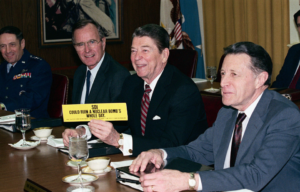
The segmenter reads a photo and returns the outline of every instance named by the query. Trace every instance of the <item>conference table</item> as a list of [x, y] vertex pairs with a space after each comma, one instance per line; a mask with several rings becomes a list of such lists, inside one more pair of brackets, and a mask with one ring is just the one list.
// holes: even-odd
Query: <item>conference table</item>
[[[69, 156], [58, 151], [58, 149], [50, 146], [45, 143], [42, 143], [35, 148], [28, 150], [19, 150], [7, 145], [10, 143], [15, 143], [22, 139], [22, 136], [20, 132], [12, 133], [6, 130], [0, 129], [0, 149], [1, 153], [0, 162], [1, 169], [0, 176], [0, 191], [10, 192], [23, 191], [26, 180], [29, 179], [43, 187], [53, 192], [65, 192], [70, 185], [62, 181], [62, 178], [68, 175], [77, 174], [77, 169], [67, 166], [66, 165], [69, 160]], [[100, 175], [98, 180], [92, 182], [91, 186], [93, 186], [97, 192], [136, 192], [137, 190], [131, 188], [123, 185], [116, 182], [116, 177], [115, 170], [113, 170], [104, 175]], [[117, 154], [113, 155], [107, 155], [111, 158], [111, 162], [135, 159], [132, 157], [125, 157], [121, 154]], [[65, 127], [61, 126], [59, 127], [53, 127], [52, 135], [53, 135], [57, 138], [61, 138]], [[34, 135], [33, 130], [26, 131], [26, 138], [29, 142], [30, 137]], [[10, 112], [0, 111], [0, 116], [6, 115]]]

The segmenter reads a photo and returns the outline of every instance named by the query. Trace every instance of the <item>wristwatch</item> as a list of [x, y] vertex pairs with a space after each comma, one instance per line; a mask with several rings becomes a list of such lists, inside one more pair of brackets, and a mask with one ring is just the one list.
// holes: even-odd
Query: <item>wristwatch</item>
[[188, 183], [189, 181], [189, 186], [190, 190], [195, 190], [196, 182], [195, 177], [195, 173], [191, 172], [193, 173], [190, 173], [190, 177]]
[[123, 140], [124, 142], [123, 135], [121, 132], [120, 137], [118, 141], [119, 146], [116, 148], [121, 148], [123, 145]]

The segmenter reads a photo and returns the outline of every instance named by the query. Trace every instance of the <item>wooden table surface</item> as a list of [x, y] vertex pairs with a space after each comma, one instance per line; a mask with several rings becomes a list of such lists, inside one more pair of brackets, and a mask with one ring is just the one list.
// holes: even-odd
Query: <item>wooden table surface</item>
[[[50, 146], [45, 143], [41, 143], [38, 147], [28, 150], [21, 150], [15, 149], [8, 145], [10, 143], [17, 143], [22, 137], [20, 132], [12, 133], [2, 129], [0, 129], [0, 149], [1, 153], [0, 162], [1, 167], [0, 180], [0, 191], [11, 192], [18, 192], [23, 191], [25, 183], [27, 178], [35, 182], [53, 192], [65, 192], [70, 185], [62, 181], [62, 178], [68, 175], [77, 174], [77, 170], [65, 165], [69, 160], [68, 156], [60, 152], [55, 148]], [[116, 182], [115, 170], [113, 170], [105, 175], [99, 176], [98, 180], [92, 183], [92, 185], [97, 192], [136, 192], [137, 190], [127, 187]], [[112, 161], [117, 161], [133, 159], [132, 157], [125, 157], [121, 154], [114, 155], [109, 155]], [[65, 127], [54, 127], [52, 134], [59, 139]], [[29, 140], [34, 134], [32, 130], [26, 132], [26, 139]], [[4, 113], [1, 111], [0, 115]]]

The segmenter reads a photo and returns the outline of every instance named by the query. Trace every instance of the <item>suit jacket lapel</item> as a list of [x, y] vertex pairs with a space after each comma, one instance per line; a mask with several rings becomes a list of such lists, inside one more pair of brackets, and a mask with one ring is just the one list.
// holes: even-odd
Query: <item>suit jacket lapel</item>
[[173, 70], [167, 65], [164, 70], [160, 78], [157, 83], [152, 96], [149, 107], [147, 115], [146, 126], [145, 135], [147, 131], [147, 122], [151, 122], [152, 118], [156, 115], [155, 112], [158, 107], [162, 101], [165, 96], [167, 92], [167, 87], [171, 82], [171, 81], [173, 74]]
[[[216, 155], [217, 158], [215, 160], [215, 168], [216, 170], [225, 168], [224, 167], [224, 164], [229, 145], [231, 141], [231, 137], [235, 126], [235, 122], [237, 117], [237, 110], [232, 110], [231, 117], [229, 113], [228, 116], [228, 120], [225, 125], [224, 123], [225, 128], [222, 130], [224, 130], [222, 134], [220, 133], [222, 137], [222, 140], [221, 140], [219, 149]], [[215, 130], [218, 131], [220, 130]]]
[[239, 149], [238, 154], [237, 152], [236, 164], [240, 164], [239, 163], [241, 159], [248, 150], [255, 138], [258, 133], [264, 122], [263, 119], [264, 119], [266, 114], [267, 114], [266, 111], [268, 107], [270, 99], [266, 99], [270, 97], [269, 95], [269, 91], [267, 89], [263, 94], [255, 109], [252, 114], [243, 137]]
[[[101, 92], [102, 88], [101, 90], [102, 85], [105, 81], [106, 77], [106, 73], [109, 67], [109, 59], [107, 55], [108, 54], [106, 54], [102, 63], [99, 69], [95, 78], [89, 95], [87, 101], [89, 103], [94, 103], [97, 97], [99, 97], [99, 94], [103, 94]], [[100, 86], [100, 90], [99, 88]]]
[[85, 83], [86, 73], [86, 67], [84, 67], [84, 70], [82, 70], [77, 78], [78, 78], [78, 83], [79, 84], [75, 85], [74, 90], [75, 88], [75, 98], [73, 102], [74, 103], [78, 103], [78, 105], [81, 101], [81, 99], [84, 83]]
[[[142, 136], [141, 129], [141, 102], [144, 92], [144, 82], [141, 78], [140, 81], [134, 89], [132, 96], [133, 96], [132, 101], [132, 107], [133, 111], [136, 111], [132, 114], [134, 115], [132, 119], [134, 124], [132, 127], [133, 128], [137, 127], [135, 135], [139, 135]], [[147, 131], [147, 127], [146, 125], [146, 129]]]

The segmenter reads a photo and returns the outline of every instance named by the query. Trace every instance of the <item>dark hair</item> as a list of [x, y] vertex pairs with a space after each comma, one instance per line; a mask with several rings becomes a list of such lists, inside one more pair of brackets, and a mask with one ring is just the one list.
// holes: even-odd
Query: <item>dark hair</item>
[[149, 37], [154, 40], [157, 47], [159, 51], [159, 53], [163, 53], [162, 52], [165, 48], [169, 48], [169, 35], [167, 31], [162, 27], [158, 25], [154, 24], [148, 24], [141, 27], [138, 27], [134, 32], [132, 36], [132, 40], [135, 37], [142, 37], [146, 36]]
[[265, 85], [270, 85], [271, 81], [272, 71], [272, 62], [271, 58], [264, 48], [258, 45], [251, 42], [239, 42], [224, 48], [224, 54], [225, 56], [229, 54], [240, 54], [244, 53], [250, 56], [251, 58], [251, 69], [254, 73], [258, 75], [259, 74], [263, 71], [266, 71], [268, 74], [268, 78], [264, 84]]
[[0, 29], [0, 35], [4, 34], [5, 33], [13, 34], [17, 36], [15, 37], [19, 40], [20, 44], [22, 39], [23, 39], [23, 34], [20, 29], [14, 26], [7, 26]]
[[293, 17], [294, 17], [294, 21], [297, 27], [297, 19], [300, 15], [300, 10], [296, 12]]
[[90, 24], [94, 25], [97, 29], [98, 33], [100, 37], [100, 40], [101, 42], [103, 37], [104, 39], [105, 35], [105, 34], [100, 25], [96, 23], [96, 22], [92, 20], [82, 19], [83, 20], [79, 20], [77, 23], [76, 22], [72, 28], [72, 42], [75, 43], [74, 40], [74, 32], [78, 29], [79, 29], [83, 28], [89, 24]]

